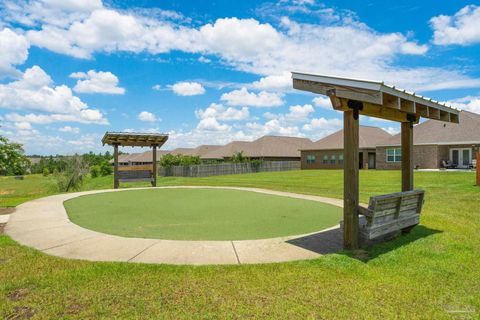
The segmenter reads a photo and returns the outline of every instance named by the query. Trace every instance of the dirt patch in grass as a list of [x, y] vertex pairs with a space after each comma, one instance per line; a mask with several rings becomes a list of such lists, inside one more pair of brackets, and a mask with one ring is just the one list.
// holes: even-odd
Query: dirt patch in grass
[[0, 207], [0, 215], [5, 215], [13, 213], [15, 211], [15, 207]]
[[7, 315], [6, 318], [8, 320], [13, 320], [28, 319], [32, 318], [35, 314], [35, 310], [29, 307], [23, 306], [18, 306], [14, 308], [13, 312]]
[[1, 236], [4, 232], [4, 229], [6, 224], [1, 224], [0, 222], [0, 234]]
[[77, 302], [74, 301], [67, 306], [66, 307], [64, 311], [60, 316], [75, 315], [79, 314], [86, 309], [87, 309], [87, 305]]
[[16, 289], [10, 292], [6, 295], [9, 300], [14, 301], [18, 301], [22, 300], [28, 295], [29, 291], [27, 288], [18, 288], [20, 289]]

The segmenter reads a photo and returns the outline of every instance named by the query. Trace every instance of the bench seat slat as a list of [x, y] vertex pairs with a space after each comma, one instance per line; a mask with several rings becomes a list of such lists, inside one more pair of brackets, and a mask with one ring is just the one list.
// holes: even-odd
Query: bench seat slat
[[361, 216], [359, 220], [359, 231], [361, 241], [365, 242], [398, 233], [403, 230], [411, 228], [419, 223], [420, 215], [422, 209], [424, 198], [424, 190], [414, 190], [412, 191], [402, 192], [371, 197], [368, 208], [359, 207], [358, 212]]

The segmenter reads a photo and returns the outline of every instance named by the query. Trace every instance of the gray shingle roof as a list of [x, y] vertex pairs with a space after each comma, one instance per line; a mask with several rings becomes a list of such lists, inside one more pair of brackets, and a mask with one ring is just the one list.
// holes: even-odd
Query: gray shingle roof
[[[480, 115], [478, 114], [466, 111], [461, 111], [459, 114], [459, 124], [449, 123], [433, 120], [428, 120], [415, 126], [413, 130], [414, 145], [429, 144], [451, 144], [474, 143], [480, 143]], [[395, 146], [400, 145], [402, 135], [398, 134], [378, 144], [378, 146]]]
[[300, 149], [310, 146], [313, 142], [307, 138], [280, 136], [264, 136], [256, 140], [250, 142], [246, 141], [234, 141], [220, 148], [219, 148], [200, 157], [203, 159], [222, 159], [230, 157], [235, 153], [242, 152], [245, 157], [255, 158], [282, 157], [300, 157]]
[[[364, 149], [371, 148], [375, 148], [378, 143], [392, 137], [389, 133], [380, 128], [367, 126], [359, 126], [359, 148]], [[344, 147], [343, 139], [344, 135], [342, 129], [313, 143], [310, 147], [301, 149], [304, 150], [324, 150], [343, 149]]]

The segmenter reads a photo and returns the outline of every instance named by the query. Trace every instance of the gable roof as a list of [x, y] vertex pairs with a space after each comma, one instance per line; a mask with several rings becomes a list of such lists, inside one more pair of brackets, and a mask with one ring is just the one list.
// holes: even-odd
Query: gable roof
[[234, 141], [222, 147], [216, 149], [201, 156], [202, 159], [222, 159], [231, 157], [235, 153], [242, 152], [245, 157], [253, 158], [284, 157], [292, 157], [290, 158], [300, 157], [300, 149], [310, 146], [313, 142], [307, 138], [280, 136], [264, 136], [262, 137], [250, 142], [246, 141]]
[[201, 159], [223, 159], [231, 156], [235, 153], [243, 151], [245, 155], [245, 150], [246, 150], [250, 149], [249, 142], [245, 141], [232, 141], [232, 142], [208, 152], [201, 156], [200, 155]]
[[[466, 111], [461, 111], [459, 114], [459, 124], [449, 123], [433, 120], [428, 120], [415, 126], [414, 125], [413, 133], [414, 145], [426, 145], [431, 144], [436, 145], [449, 144], [480, 143], [480, 115], [478, 114]], [[376, 145], [378, 146], [396, 146], [401, 144], [401, 134], [398, 134], [382, 142]]]
[[[375, 148], [378, 143], [385, 140], [390, 138], [392, 136], [387, 132], [380, 128], [368, 126], [359, 126], [359, 149]], [[327, 150], [344, 149], [344, 133], [343, 129], [342, 129], [313, 143], [310, 147], [301, 150]]]
[[[118, 157], [118, 159], [119, 163], [138, 162], [152, 162], [152, 151], [150, 150], [151, 151], [146, 151], [141, 153], [121, 154]], [[164, 155], [168, 153], [169, 153], [169, 151], [163, 150], [157, 150], [157, 159], [159, 159]], [[108, 162], [113, 163], [113, 159], [112, 159]]]

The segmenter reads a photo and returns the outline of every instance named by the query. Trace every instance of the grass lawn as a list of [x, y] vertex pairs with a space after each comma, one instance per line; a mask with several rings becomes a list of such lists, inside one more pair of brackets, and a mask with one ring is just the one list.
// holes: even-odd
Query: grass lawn
[[[426, 190], [426, 201], [420, 224], [409, 234], [387, 243], [368, 248], [360, 253], [342, 252], [325, 256], [315, 260], [276, 264], [229, 266], [178, 266], [117, 263], [102, 263], [68, 260], [49, 256], [35, 250], [21, 246], [5, 235], [0, 236], [0, 317], [23, 318], [30, 316], [42, 319], [141, 318], [170, 319], [229, 319], [234, 318], [309, 319], [378, 319], [393, 318], [416, 319], [472, 319], [480, 317], [480, 188], [474, 186], [474, 174], [459, 172], [415, 172], [415, 186]], [[161, 185], [178, 185], [182, 184], [251, 186], [341, 198], [343, 193], [343, 177], [341, 171], [293, 171], [278, 173], [266, 173], [193, 179], [170, 178], [158, 180]], [[400, 173], [396, 171], [370, 171], [360, 172], [360, 201], [366, 202], [369, 196], [400, 190]], [[5, 191], [10, 189], [7, 200], [9, 204], [17, 204], [26, 199], [45, 195], [51, 181], [42, 177], [30, 177], [24, 181], [0, 180], [2, 202]], [[84, 187], [93, 189], [110, 188], [112, 184], [111, 177], [88, 180]], [[35, 180], [39, 191], [24, 188], [25, 183]]]
[[179, 240], [239, 240], [268, 238], [309, 233], [337, 225], [344, 211], [338, 207], [318, 202], [244, 191], [220, 189], [151, 189], [95, 194], [71, 199], [64, 203], [70, 218], [73, 222], [86, 228], [101, 232], [122, 236]]

